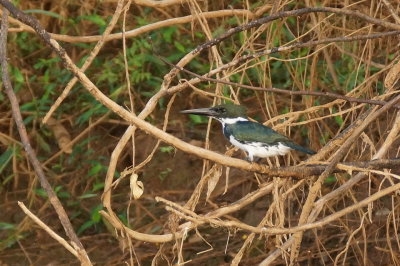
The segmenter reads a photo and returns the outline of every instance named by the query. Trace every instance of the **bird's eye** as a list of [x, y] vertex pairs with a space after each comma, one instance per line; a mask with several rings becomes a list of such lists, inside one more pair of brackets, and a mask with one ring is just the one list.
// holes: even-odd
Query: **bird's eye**
[[221, 113], [225, 113], [226, 111], [226, 109], [222, 107], [221, 108], [220, 107], [218, 111]]

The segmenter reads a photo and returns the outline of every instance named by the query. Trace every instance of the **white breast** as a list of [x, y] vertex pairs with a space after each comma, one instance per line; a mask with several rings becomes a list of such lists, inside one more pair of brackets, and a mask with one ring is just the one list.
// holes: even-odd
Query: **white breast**
[[284, 155], [290, 151], [292, 149], [280, 142], [279, 141], [278, 145], [270, 146], [266, 146], [265, 144], [261, 144], [256, 142], [249, 142], [245, 143], [245, 144], [238, 141], [231, 135], [229, 141], [235, 146], [247, 152], [250, 160], [253, 161], [253, 158], [256, 157], [263, 158], [280, 155]]
[[241, 117], [238, 117], [234, 118], [215, 118], [219, 121], [224, 125], [227, 124], [233, 124], [238, 122], [249, 121], [248, 119]]

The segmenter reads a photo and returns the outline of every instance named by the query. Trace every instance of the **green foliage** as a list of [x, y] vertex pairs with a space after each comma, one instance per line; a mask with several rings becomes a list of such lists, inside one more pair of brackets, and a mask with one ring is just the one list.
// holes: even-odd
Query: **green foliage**
[[159, 148], [161, 152], [170, 154], [174, 152], [175, 150], [176, 149], [172, 146], [163, 146]]
[[[116, 143], [125, 125], [120, 127], [113, 125], [109, 127], [102, 125], [91, 129], [89, 134], [73, 146], [73, 154], [63, 154], [45, 166], [49, 173], [57, 175], [72, 173], [75, 179], [59, 178], [51, 180], [57, 195], [69, 208], [74, 223], [79, 225], [78, 234], [104, 231], [105, 224], [99, 212], [104, 207], [99, 204], [108, 167], [110, 147], [115, 143], [104, 143], [113, 139]], [[32, 33], [23, 32], [10, 35], [10, 44], [15, 46], [9, 68], [15, 90], [30, 96], [31, 100], [21, 102], [21, 110], [33, 144], [43, 162], [58, 148], [56, 142], [48, 140], [49, 132], [45, 127], [39, 127], [40, 121], [71, 78], [71, 73], [63, 67], [57, 57], [48, 57], [49, 51]], [[292, 50], [261, 57], [238, 68], [227, 69], [226, 73], [236, 72], [228, 77], [230, 81], [258, 86], [262, 84], [271, 84], [275, 87], [293, 90], [308, 88], [314, 84], [313, 90], [334, 91], [344, 94], [352, 90], [369, 76], [381, 70], [358, 63], [355, 57], [333, 53], [331, 58], [340, 84], [336, 89], [324, 55], [316, 53], [315, 77], [319, 80], [315, 83], [309, 75], [316, 47]], [[174, 64], [198, 45], [206, 41], [205, 34], [199, 31], [191, 32], [191, 26], [199, 27], [194, 23], [171, 26], [153, 31], [148, 36], [142, 35], [127, 39], [126, 56], [132, 92], [137, 112], [158, 91], [165, 75], [172, 68], [159, 60], [159, 54]], [[253, 29], [233, 35], [217, 46], [223, 63], [238, 57], [239, 48], [248, 41], [252, 42], [241, 55], [250, 54], [266, 48], [276, 47], [294, 40], [303, 33], [298, 17], [291, 17], [268, 23], [268, 29], [260, 33]], [[102, 92], [122, 106], [129, 106], [122, 46], [121, 41], [111, 41], [106, 44], [86, 73]], [[109, 111], [77, 83], [53, 116], [57, 119], [68, 120], [72, 129], [72, 135], [76, 136], [92, 122]], [[107, 25], [110, 17], [100, 14], [98, 10], [86, 10], [79, 15], [64, 17], [52, 11], [32, 9], [25, 12], [35, 15], [45, 16], [60, 23], [49, 29], [59, 33], [80, 36], [102, 33]], [[287, 114], [292, 110], [296, 111], [304, 107], [301, 101], [290, 97], [244, 89], [239, 89], [239, 98], [254, 111], [263, 104], [270, 104], [266, 99], [273, 98], [272, 108], [268, 110], [267, 115]], [[13, 179], [12, 162], [13, 156], [19, 159], [20, 147], [16, 145], [8, 148], [0, 155], [0, 172], [3, 186]], [[82, 66], [96, 43], [62, 43], [78, 66]], [[234, 16], [216, 20], [208, 20], [212, 34], [215, 38], [238, 24], [242, 16]], [[325, 131], [325, 126], [318, 127], [320, 145], [324, 145], [332, 138], [330, 130], [344, 126], [343, 116], [336, 114], [338, 110], [333, 109], [334, 117], [327, 119], [329, 129]], [[190, 61], [186, 68], [200, 74], [210, 71], [210, 54], [206, 51]], [[139, 16], [128, 15], [138, 27], [157, 21], [152, 8], [144, 7], [133, 12]], [[26, 235], [16, 234], [17, 224], [0, 222], [0, 229], [10, 236], [0, 241], [1, 246], [10, 246]], [[160, 168], [155, 174], [155, 181], [164, 185], [180, 179], [173, 166]], [[158, 101], [159, 109], [145, 120], [160, 126], [160, 114], [166, 105], [167, 97]], [[123, 187], [122, 180], [114, 199], [116, 207], [129, 197], [129, 186]], [[202, 130], [210, 118], [189, 114], [190, 126], [199, 126]], [[330, 111], [318, 110], [315, 115], [296, 117], [293, 123], [326, 115]], [[158, 148], [165, 158], [174, 153], [175, 147], [166, 145]], [[48, 197], [42, 188], [36, 188], [34, 198], [44, 202]], [[161, 232], [162, 228], [158, 222], [144, 229], [149, 233]], [[292, 128], [298, 130], [303, 138], [307, 138], [310, 129], [306, 125]], [[358, 55], [359, 44], [349, 43], [342, 46]], [[377, 80], [373, 92], [384, 94], [383, 82]], [[129, 225], [127, 215], [120, 208], [117, 215], [125, 225]], [[224, 85], [221, 90], [224, 97], [232, 97], [230, 88]], [[182, 72], [171, 84], [177, 84], [180, 79], [193, 77]], [[326, 98], [313, 97], [315, 106], [326, 103]], [[325, 180], [325, 184], [337, 184], [336, 176], [332, 175]], [[247, 4], [254, 10], [264, 4], [258, 1]], [[195, 85], [202, 89], [209, 89], [210, 83], [204, 82]], [[297, 7], [297, 2], [285, 6], [286, 11]], [[387, 55], [384, 60], [393, 60], [397, 53]], [[249, 254], [259, 256], [260, 252], [253, 248]], [[304, 36], [300, 41], [316, 37], [310, 32], [309, 36]], [[229, 5], [238, 6], [243, 2], [235, 0]], [[157, 207], [145, 205], [151, 213]], [[4, 92], [0, 92], [0, 102], [5, 99]], [[286, 122], [290, 115], [278, 122]], [[120, 170], [126, 161], [121, 160]], [[171, 120], [176, 119], [172, 114]], [[106, 144], [108, 149], [103, 149]]]
[[78, 16], [77, 18], [77, 22], [79, 22], [83, 20], [87, 20], [90, 21], [99, 26], [101, 26], [103, 27], [107, 25], [107, 22], [100, 16], [96, 14], [91, 14], [93, 15], [88, 15]]
[[207, 123], [209, 118], [208, 118], [204, 116], [189, 114], [190, 121], [195, 125], [202, 124], [203, 124]]
[[327, 177], [324, 181], [325, 185], [326, 184], [336, 183], [337, 181], [336, 177], [333, 175], [331, 175]]
[[64, 20], [64, 17], [56, 13], [49, 11], [38, 9], [32, 9], [28, 10], [24, 10], [24, 13], [31, 14], [39, 14], [48, 16], [62, 20]]
[[16, 92], [20, 91], [21, 87], [24, 85], [25, 81], [24, 77], [22, 73], [18, 68], [13, 66], [14, 65], [10, 65], [9, 68], [10, 75], [11, 79], [11, 81]]
[[100, 224], [102, 220], [99, 211], [103, 209], [103, 207], [102, 205], [98, 205], [94, 207], [93, 207], [90, 212], [90, 216], [89, 220], [88, 220], [81, 225], [77, 231], [77, 233], [78, 235], [85, 231], [86, 230], [92, 227], [96, 227]]
[[340, 116], [335, 116], [334, 118], [336, 122], [339, 126], [342, 126], [343, 122], [343, 118]]
[[15, 229], [15, 225], [13, 224], [2, 222], [0, 222], [0, 230], [8, 230]]
[[2, 173], [5, 168], [11, 160], [14, 152], [14, 149], [11, 147], [9, 147], [5, 152], [0, 155], [0, 174]]
[[[54, 192], [55, 192], [58, 198], [63, 199], [67, 199], [71, 197], [70, 193], [66, 191], [63, 187], [64, 186], [59, 185], [54, 188]], [[36, 195], [37, 195], [47, 200], [48, 196], [46, 192], [43, 188], [36, 188], [34, 191]]]
[[159, 175], [159, 179], [162, 181], [164, 181], [167, 177], [172, 171], [172, 169], [170, 168], [166, 168], [166, 169], [160, 172]]
[[17, 241], [22, 239], [26, 237], [28, 234], [26, 233], [22, 233], [18, 232], [18, 228], [17, 224], [10, 223], [4, 222], [0, 222], [0, 232], [1, 234], [7, 236], [5, 237], [0, 238], [0, 250], [4, 250], [3, 249], [12, 247]]

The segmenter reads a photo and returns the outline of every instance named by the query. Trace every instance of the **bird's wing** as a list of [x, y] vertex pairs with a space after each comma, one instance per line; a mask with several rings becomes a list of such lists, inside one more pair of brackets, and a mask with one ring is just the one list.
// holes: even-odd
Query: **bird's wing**
[[230, 133], [237, 139], [241, 141], [250, 142], [262, 142], [266, 144], [275, 144], [278, 142], [284, 142], [282, 143], [292, 142], [288, 138], [282, 135], [270, 128], [258, 123], [249, 121], [242, 121], [237, 123], [229, 125]]

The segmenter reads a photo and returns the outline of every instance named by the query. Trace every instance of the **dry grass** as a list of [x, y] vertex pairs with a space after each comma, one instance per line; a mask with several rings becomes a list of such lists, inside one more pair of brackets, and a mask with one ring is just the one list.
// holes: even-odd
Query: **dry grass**
[[[125, 100], [110, 100], [107, 87], [95, 87], [97, 74], [89, 71], [87, 76], [72, 63], [91, 53], [89, 47], [66, 46], [69, 57], [63, 54], [55, 41], [48, 43], [80, 83], [99, 101], [110, 111], [101, 117], [93, 117], [86, 128], [67, 128], [73, 136], [70, 144], [50, 156], [41, 151], [37, 135], [42, 117], [37, 117], [28, 129], [29, 137], [33, 139], [47, 176], [53, 186], [60, 185], [75, 199], [86, 193], [98, 182], [104, 182], [104, 195], [80, 202], [79, 210], [89, 213], [92, 206], [102, 204], [102, 229], [80, 237], [91, 261], [110, 265], [125, 262], [132, 264], [204, 264], [209, 265], [330, 264], [399, 264], [400, 241], [397, 233], [399, 214], [399, 166], [388, 169], [349, 166], [339, 163], [398, 158], [399, 145], [400, 115], [396, 107], [399, 71], [398, 35], [363, 40], [343, 39], [348, 37], [372, 35], [400, 29], [399, 4], [393, 0], [352, 2], [345, 6], [334, 1], [321, 3], [310, 1], [295, 4], [285, 1], [277, 1], [265, 4], [244, 2], [235, 3], [231, 12], [227, 2], [188, 1], [183, 2], [168, 1], [169, 7], [157, 7], [155, 2], [141, 1], [129, 6], [130, 1], [119, 1], [124, 7], [114, 30], [110, 27], [103, 36], [96, 36], [93, 24], [83, 21], [78, 30], [80, 37], [57, 36], [68, 24], [54, 22], [54, 18], [41, 15], [39, 21], [54, 39], [79, 43], [87, 36], [101, 48], [93, 58], [108, 58], [116, 53], [124, 54], [126, 75], [131, 74], [127, 49], [132, 43], [130, 38], [142, 38], [144, 33], [164, 28], [173, 18], [184, 38], [192, 37], [198, 49], [179, 58], [177, 66], [220, 81], [231, 81], [256, 87], [273, 88], [277, 87], [292, 91], [337, 93], [345, 97], [380, 101], [385, 106], [348, 101], [342, 98], [281, 94], [272, 91], [254, 90], [217, 82], [204, 85], [205, 81], [172, 67], [165, 76], [155, 71], [163, 81], [155, 94], [148, 98], [140, 93], [140, 84], [126, 84], [123, 88], [133, 88], [120, 94]], [[228, 147], [216, 123], [199, 124], [190, 129], [185, 118], [177, 113], [180, 109], [215, 105], [228, 98], [249, 108], [249, 115], [319, 153], [309, 159], [296, 153], [262, 162], [264, 167], [228, 157], [243, 158], [242, 154]], [[32, 191], [37, 181], [28, 161], [15, 158], [12, 165], [13, 179], [2, 192], [3, 208], [10, 215], [18, 214], [14, 236], [27, 232], [38, 231], [28, 218], [23, 218], [15, 208], [17, 200], [23, 200], [31, 211], [60, 235], [64, 235], [54, 216], [45, 217], [53, 209]], [[63, 5], [50, 1], [24, 3], [19, 8], [47, 10], [68, 17], [97, 13], [100, 17], [115, 16], [115, 0], [100, 4], [94, 1], [63, 1]], [[74, 169], [64, 158], [66, 149], [76, 148], [78, 141], [93, 135], [100, 136], [100, 141], [91, 142], [84, 147], [95, 152], [81, 157], [73, 153], [75, 162], [105, 156], [107, 160], [106, 172], [84, 179], [90, 168]], [[35, 251], [44, 249], [33, 244], [47, 239], [44, 235], [28, 237], [2, 253], [0, 261], [12, 261], [5, 252], [23, 257], [32, 264], [72, 259], [66, 255], [61, 259], [47, 247], [45, 254], [35, 255]], [[31, 66], [41, 58], [49, 58], [42, 50], [25, 57], [19, 57], [19, 48], [9, 42], [8, 49], [11, 65], [20, 69], [28, 77], [38, 72]], [[269, 14], [319, 5], [338, 8], [327, 12], [309, 12], [302, 15], [290, 14], [273, 21], [246, 28], [247, 22]], [[8, 104], [2, 103], [1, 144], [20, 146]], [[302, 179], [282, 177], [291, 167], [301, 164], [328, 164], [323, 174]], [[54, 113], [64, 124], [74, 120], [86, 109], [64, 114], [61, 107], [78, 99], [71, 94], [53, 105]], [[153, 6], [150, 19], [158, 24], [150, 29], [137, 27], [138, 19], [149, 13], [145, 5]], [[11, 19], [11, 31], [33, 33], [33, 29]], [[67, 79], [51, 98], [50, 108], [67, 84]], [[196, 42], [195, 32], [203, 34], [206, 39], [218, 38], [211, 42]], [[179, 149], [170, 153], [160, 151], [165, 142]], [[209, 73], [202, 72], [197, 62], [207, 62], [210, 66]], [[71, 219], [77, 209], [62, 201]], [[163, 57], [171, 54], [161, 46], [152, 48]], [[219, 42], [219, 38], [238, 25], [236, 33]], [[122, 32], [122, 20], [126, 25], [127, 34], [115, 34], [112, 41], [107, 35]], [[75, 228], [85, 220], [80, 217], [72, 221]], [[36, 96], [41, 91], [32, 84], [31, 94]], [[63, 243], [73, 253], [80, 248]], [[227, 155], [223, 156], [203, 149], [198, 146]], [[122, 177], [115, 180], [116, 171], [122, 172]], [[332, 173], [336, 167], [346, 171]], [[120, 84], [127, 83], [122, 74]], [[24, 103], [24, 92], [18, 95]], [[323, 42], [327, 38], [343, 38]], [[66, 35], [74, 35], [74, 28]]]

